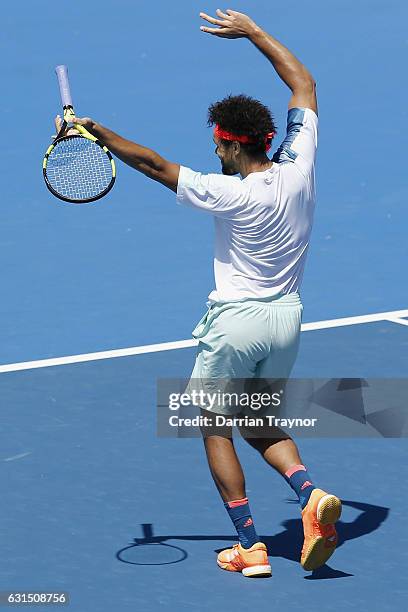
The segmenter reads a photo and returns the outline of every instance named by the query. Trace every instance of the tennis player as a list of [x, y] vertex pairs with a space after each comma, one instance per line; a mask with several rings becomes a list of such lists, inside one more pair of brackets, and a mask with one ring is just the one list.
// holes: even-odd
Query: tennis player
[[[215, 223], [215, 290], [211, 292], [207, 311], [192, 333], [200, 341], [191, 380], [200, 381], [234, 378], [241, 379], [288, 379], [297, 354], [303, 306], [299, 293], [311, 232], [315, 200], [315, 162], [318, 128], [316, 85], [311, 73], [291, 52], [244, 14], [233, 10], [222, 11], [218, 8], [216, 18], [200, 12], [201, 18], [209, 25], [200, 27], [204, 33], [224, 38], [247, 38], [269, 61], [291, 92], [288, 108], [287, 134], [271, 159], [267, 157], [276, 129], [271, 113], [262, 103], [246, 95], [231, 95], [209, 107], [208, 124], [216, 126], [213, 133], [215, 152], [221, 163], [222, 174], [204, 174], [168, 161], [154, 151], [123, 138], [89, 118], [74, 120], [86, 127], [121, 160], [175, 192], [178, 202], [213, 215]], [[340, 516], [341, 504], [339, 499], [315, 486], [293, 440], [288, 436], [276, 438], [248, 437], [247, 441], [284, 477], [298, 496], [304, 530], [304, 541], [300, 562], [307, 571], [323, 566], [335, 549], [338, 538], [334, 524]], [[248, 576], [271, 575], [266, 547], [258, 537], [246, 495], [244, 476], [231, 436], [218, 435], [216, 431], [203, 437], [210, 470], [228, 513], [237, 531], [239, 543], [219, 554], [217, 561], [220, 568]], [[216, 414], [229, 415], [240, 413], [239, 406], [218, 406], [214, 410]]]

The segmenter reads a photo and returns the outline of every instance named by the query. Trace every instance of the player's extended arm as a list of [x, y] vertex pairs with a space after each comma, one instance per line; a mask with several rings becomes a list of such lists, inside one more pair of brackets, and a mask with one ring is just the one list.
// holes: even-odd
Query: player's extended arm
[[267, 58], [271, 63], [280, 77], [293, 92], [288, 107], [303, 107], [310, 108], [317, 113], [316, 84], [310, 72], [289, 50], [269, 34], [264, 31], [251, 19], [245, 14], [228, 9], [225, 13], [217, 8], [218, 19], [201, 12], [201, 17], [210, 23], [220, 27], [214, 28], [201, 26], [202, 31], [224, 38], [248, 38]]
[[166, 160], [153, 150], [126, 139], [99, 124], [90, 118], [74, 118], [73, 122], [84, 126], [90, 132], [115, 155], [125, 163], [153, 179], [161, 183], [173, 191], [177, 193], [177, 187], [180, 165]]

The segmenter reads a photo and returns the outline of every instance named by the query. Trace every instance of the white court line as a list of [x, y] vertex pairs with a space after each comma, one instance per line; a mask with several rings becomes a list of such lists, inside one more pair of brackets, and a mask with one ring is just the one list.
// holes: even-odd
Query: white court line
[[395, 319], [408, 316], [408, 310], [398, 310], [400, 311], [395, 311], [371, 314], [351, 317], [342, 318], [324, 321], [320, 321], [313, 323], [307, 323], [302, 325], [302, 331], [316, 330], [357, 324], [381, 321]]
[[404, 319], [396, 317], [390, 317], [386, 319], [391, 322], [403, 325], [408, 326], [408, 319]]
[[31, 450], [30, 452], [26, 452], [18, 454], [14, 456], [8, 457], [2, 460], [5, 462], [7, 462], [17, 460], [25, 457], [31, 454]]
[[[170, 342], [119, 349], [76, 355], [1, 365], [0, 368], [0, 373], [4, 373], [79, 363], [130, 356], [193, 347], [199, 343], [196, 339], [185, 340]], [[401, 317], [408, 317], [408, 310], [394, 311], [327, 320], [302, 324], [301, 331], [308, 331], [332, 328], [365, 323], [383, 321], [401, 322]]]

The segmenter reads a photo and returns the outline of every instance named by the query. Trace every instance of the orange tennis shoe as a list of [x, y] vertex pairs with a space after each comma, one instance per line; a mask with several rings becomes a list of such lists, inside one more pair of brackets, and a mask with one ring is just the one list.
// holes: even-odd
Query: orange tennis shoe
[[271, 576], [272, 572], [267, 555], [267, 549], [264, 543], [258, 542], [248, 549], [243, 548], [239, 543], [234, 545], [233, 548], [224, 550], [219, 553], [217, 560], [219, 567], [225, 570], [235, 572], [240, 572], [247, 577], [252, 577]]
[[320, 489], [314, 489], [307, 504], [302, 512], [302, 517], [304, 533], [304, 542], [301, 554], [301, 565], [307, 571], [311, 571], [325, 564], [335, 550], [337, 543], [337, 534], [334, 524], [339, 518], [341, 514], [341, 501], [335, 496], [327, 493]]

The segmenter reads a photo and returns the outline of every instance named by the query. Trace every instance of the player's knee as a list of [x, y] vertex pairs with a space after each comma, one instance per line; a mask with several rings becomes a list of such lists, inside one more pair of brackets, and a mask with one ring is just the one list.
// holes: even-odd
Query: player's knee
[[[210, 441], [209, 444], [216, 444], [216, 438], [231, 439], [232, 437], [232, 428], [225, 423], [225, 417], [221, 415], [205, 410], [201, 410], [200, 428], [201, 434], [203, 438]], [[210, 440], [214, 439], [214, 441]]]

